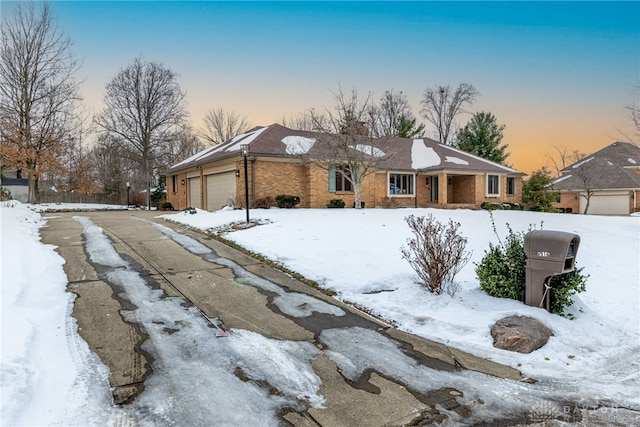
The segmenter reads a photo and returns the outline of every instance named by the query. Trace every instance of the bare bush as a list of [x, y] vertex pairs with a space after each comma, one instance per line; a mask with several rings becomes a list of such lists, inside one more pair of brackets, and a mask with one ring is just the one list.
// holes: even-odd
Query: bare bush
[[421, 285], [425, 286], [428, 291], [435, 294], [442, 294], [446, 287], [453, 288], [452, 284], [457, 273], [468, 263], [472, 253], [464, 251], [468, 240], [457, 233], [461, 224], [450, 219], [447, 225], [442, 224], [430, 214], [426, 217], [416, 217], [412, 215], [404, 218], [415, 236], [407, 240], [408, 247], [401, 247], [403, 259], [406, 259], [419, 276]]
[[386, 209], [395, 208], [399, 205], [396, 199], [389, 197], [384, 197], [379, 199], [378, 204], [381, 207]]

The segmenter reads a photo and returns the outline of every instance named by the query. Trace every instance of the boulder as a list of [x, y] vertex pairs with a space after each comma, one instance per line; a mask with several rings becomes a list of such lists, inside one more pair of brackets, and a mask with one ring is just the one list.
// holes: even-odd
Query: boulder
[[523, 316], [510, 316], [497, 321], [491, 329], [491, 334], [494, 340], [493, 346], [497, 348], [523, 353], [529, 353], [540, 348], [545, 345], [550, 337], [553, 336], [553, 332], [538, 320]]

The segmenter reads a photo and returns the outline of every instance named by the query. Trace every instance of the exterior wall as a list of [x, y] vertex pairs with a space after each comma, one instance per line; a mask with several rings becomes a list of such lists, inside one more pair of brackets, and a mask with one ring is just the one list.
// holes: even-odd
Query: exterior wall
[[[306, 166], [296, 163], [258, 159], [248, 159], [249, 191], [250, 204], [254, 203], [256, 199], [263, 198], [269, 196], [274, 198], [278, 195], [283, 194], [294, 195], [300, 197], [300, 207], [307, 207], [309, 200], [308, 192], [305, 187], [306, 179]], [[236, 193], [238, 196], [240, 204], [244, 204], [245, 196], [244, 165], [241, 159], [236, 165], [240, 175], [236, 182]]]
[[522, 191], [523, 181], [521, 177], [516, 177], [516, 190], [514, 195], [507, 195], [507, 175], [499, 175], [500, 184], [499, 195], [493, 196], [487, 196], [486, 192], [487, 180], [487, 174], [480, 174], [475, 176], [475, 204], [479, 207], [483, 202], [494, 203], [522, 203]]
[[178, 210], [182, 210], [189, 206], [187, 199], [187, 176], [186, 172], [181, 172], [177, 174], [177, 191], [174, 192], [172, 187], [172, 175], [167, 175], [167, 202], [171, 203], [174, 209]]
[[580, 194], [576, 192], [566, 192], [564, 191], [560, 193], [560, 203], [554, 203], [553, 207], [567, 213], [572, 213], [576, 214], [580, 213]]
[[[486, 175], [481, 173], [476, 175], [452, 175], [442, 172], [437, 174], [439, 181], [439, 200], [435, 203], [430, 202], [430, 190], [426, 179], [434, 174], [416, 174], [414, 181], [415, 197], [388, 195], [388, 174], [382, 171], [367, 175], [361, 184], [361, 199], [367, 208], [382, 206], [423, 207], [434, 207], [445, 208], [462, 207], [479, 209], [483, 201], [501, 203], [521, 203], [522, 178], [516, 177], [516, 195], [506, 195], [507, 175], [500, 175], [500, 195], [495, 197], [486, 197]], [[300, 197], [300, 208], [325, 208], [331, 199], [342, 199], [347, 207], [353, 207], [355, 196], [353, 192], [329, 192], [328, 170], [313, 164], [305, 164], [288, 160], [264, 158], [248, 158], [249, 200], [251, 205], [259, 198], [270, 196], [275, 198], [278, 194], [288, 194]], [[245, 195], [244, 164], [242, 158], [215, 167], [207, 166], [202, 169], [193, 169], [177, 174], [178, 188], [174, 193], [171, 187], [171, 176], [167, 176], [167, 200], [177, 209], [183, 209], [189, 206], [187, 186], [188, 179], [235, 168], [237, 178], [236, 183], [237, 206], [244, 206]], [[206, 194], [205, 183], [201, 191]]]

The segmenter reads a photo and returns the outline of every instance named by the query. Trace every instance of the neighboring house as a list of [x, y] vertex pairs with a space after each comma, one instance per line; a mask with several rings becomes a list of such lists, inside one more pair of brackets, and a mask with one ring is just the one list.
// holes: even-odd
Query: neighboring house
[[[348, 207], [355, 205], [351, 184], [341, 172], [340, 164], [320, 166], [309, 158], [324, 159], [329, 135], [313, 132], [293, 130], [277, 124], [271, 126], [256, 128], [219, 145], [211, 147], [173, 166], [167, 172], [167, 201], [180, 210], [190, 206], [213, 211], [230, 204], [243, 204], [245, 195], [244, 164], [241, 154], [241, 145], [248, 145], [248, 187], [251, 206], [259, 198], [288, 194], [300, 197], [300, 208], [325, 208], [331, 199], [343, 199]], [[438, 143], [426, 138], [413, 140], [401, 138], [370, 139], [363, 136], [360, 144], [378, 145], [374, 152], [384, 154], [384, 161], [377, 165], [376, 172], [366, 176], [361, 185], [361, 199], [365, 207], [388, 206], [457, 208], [479, 208], [483, 202], [520, 203], [523, 174], [513, 169]]]
[[555, 189], [560, 191], [560, 201], [553, 206], [569, 213], [584, 213], [588, 203], [587, 214], [616, 215], [627, 215], [631, 213], [640, 211], [640, 147], [628, 142], [616, 142], [563, 169], [560, 177], [554, 180], [552, 184]]
[[0, 178], [0, 187], [5, 188], [10, 191], [13, 199], [21, 202], [26, 203], [28, 199], [28, 180], [25, 178]]

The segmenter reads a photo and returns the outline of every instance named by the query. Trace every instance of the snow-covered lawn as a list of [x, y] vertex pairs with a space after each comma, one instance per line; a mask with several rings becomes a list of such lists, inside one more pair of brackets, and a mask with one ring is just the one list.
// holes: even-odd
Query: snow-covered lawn
[[[368, 308], [373, 313], [396, 324], [400, 328], [520, 369], [525, 376], [539, 380], [535, 388], [551, 397], [586, 406], [606, 404], [640, 410], [640, 217], [605, 217], [501, 211], [493, 213], [499, 236], [505, 237], [508, 223], [514, 231], [526, 231], [531, 224], [545, 229], [573, 232], [582, 236], [576, 262], [589, 276], [586, 293], [580, 294], [571, 310], [574, 321], [513, 301], [489, 297], [480, 290], [474, 269], [491, 242], [497, 243], [487, 211], [412, 209], [348, 209], [251, 210], [251, 217], [264, 224], [226, 234], [226, 238], [275, 260], [336, 292], [339, 299]], [[2, 424], [66, 425], [89, 419], [117, 421], [122, 415], [111, 403], [106, 370], [77, 335], [75, 322], [70, 316], [73, 297], [65, 292], [66, 282], [61, 260], [52, 247], [39, 243], [38, 229], [47, 223], [39, 215], [18, 202], [1, 203], [2, 342], [0, 376]], [[411, 234], [403, 218], [410, 214], [423, 215], [430, 213], [444, 223], [450, 218], [461, 223], [460, 231], [468, 240], [468, 249], [473, 252], [471, 261], [457, 277], [462, 286], [455, 296], [429, 294], [415, 283], [416, 276], [399, 252]], [[508, 315], [527, 315], [540, 320], [555, 332], [547, 345], [531, 354], [518, 354], [493, 348], [490, 327], [497, 320]], [[162, 217], [205, 230], [244, 220], [244, 210], [167, 214]]]
[[[507, 223], [515, 232], [526, 231], [531, 227], [570, 232], [580, 235], [581, 241], [576, 261], [578, 267], [584, 267], [583, 274], [589, 275], [586, 292], [574, 297], [575, 303], [568, 311], [575, 317], [571, 320], [513, 300], [493, 298], [480, 291], [474, 265], [480, 261], [491, 243], [498, 244], [498, 238], [494, 233], [490, 215], [487, 211], [423, 209], [317, 209], [251, 210], [251, 218], [265, 223], [259, 226], [226, 234], [226, 238], [278, 262], [336, 292], [339, 299], [365, 307], [382, 318], [396, 323], [401, 329], [457, 347], [483, 357], [518, 368], [527, 376], [567, 399], [587, 405], [600, 401], [640, 409], [640, 260], [640, 217], [613, 217], [553, 214], [515, 211], [494, 211], [493, 217], [500, 238], [507, 236]], [[401, 255], [400, 249], [412, 235], [404, 219], [408, 215], [429, 215], [444, 223], [451, 219], [461, 223], [460, 233], [468, 239], [467, 249], [473, 252], [471, 260], [456, 278], [462, 286], [454, 296], [430, 294], [416, 284], [417, 276]], [[552, 329], [554, 335], [544, 347], [527, 355], [494, 349], [490, 329], [495, 321], [510, 315], [526, 315], [537, 319]], [[162, 217], [205, 230], [245, 219], [244, 211], [222, 210], [217, 212], [177, 213]]]

